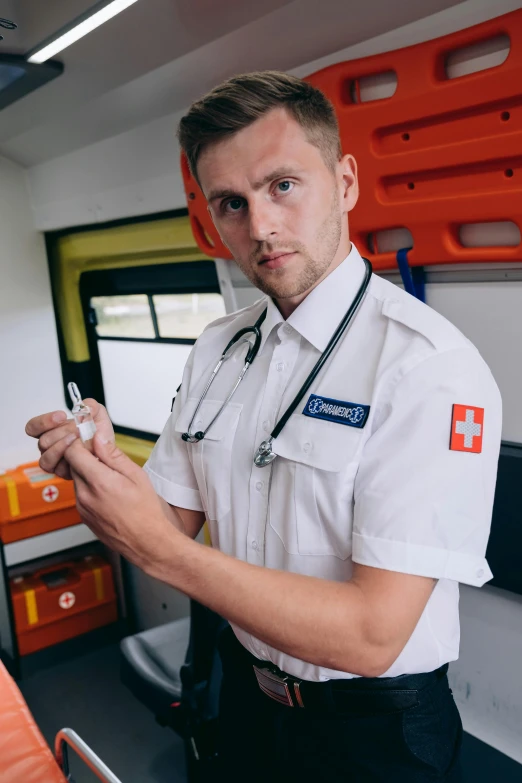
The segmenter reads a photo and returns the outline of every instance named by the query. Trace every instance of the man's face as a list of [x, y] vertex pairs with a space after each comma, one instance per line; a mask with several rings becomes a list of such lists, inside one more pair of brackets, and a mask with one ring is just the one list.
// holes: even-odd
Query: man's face
[[349, 251], [349, 245], [346, 213], [357, 201], [357, 185], [355, 161], [348, 156], [339, 161], [334, 172], [328, 167], [319, 149], [307, 140], [304, 130], [283, 107], [271, 111], [248, 127], [229, 138], [204, 149], [198, 162], [198, 173], [203, 191], [209, 202], [209, 210], [221, 238], [248, 279], [260, 290], [278, 300], [298, 298], [310, 290], [333, 268], [342, 261]]

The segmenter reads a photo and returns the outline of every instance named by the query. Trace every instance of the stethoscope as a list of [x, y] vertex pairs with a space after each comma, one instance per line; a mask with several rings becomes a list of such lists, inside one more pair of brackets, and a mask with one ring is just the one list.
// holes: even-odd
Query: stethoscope
[[[261, 344], [261, 326], [266, 317], [266, 308], [254, 325], [250, 327], [246, 327], [237, 332], [226, 346], [204, 389], [186, 432], [181, 437], [185, 442], [196, 443], [204, 439], [210, 429], [222, 413], [231, 399], [257, 355]], [[275, 426], [268, 439], [261, 443], [254, 458], [254, 464], [258, 467], [264, 467], [271, 463], [277, 456], [272, 449], [273, 441], [277, 438], [304, 396], [314, 381], [355, 315], [365, 295], [369, 285], [372, 273], [372, 266], [369, 260], [364, 258], [366, 268], [364, 278], [352, 303], [330, 340], [328, 344], [293, 400]], [[245, 363], [235, 385], [225, 401], [204, 431], [199, 431], [191, 435], [191, 429], [203, 402], [212, 384], [224, 362], [230, 358], [234, 350], [244, 343], [248, 344], [249, 348], [245, 358]], [[247, 338], [247, 334], [254, 335], [254, 342]]]

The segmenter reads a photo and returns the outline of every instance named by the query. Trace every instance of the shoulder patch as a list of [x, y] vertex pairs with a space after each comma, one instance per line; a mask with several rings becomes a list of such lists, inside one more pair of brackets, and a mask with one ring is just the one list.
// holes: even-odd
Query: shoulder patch
[[484, 409], [467, 405], [453, 404], [453, 411], [451, 431], [450, 450], [459, 451], [465, 451], [473, 453], [481, 453], [482, 449], [484, 422]]

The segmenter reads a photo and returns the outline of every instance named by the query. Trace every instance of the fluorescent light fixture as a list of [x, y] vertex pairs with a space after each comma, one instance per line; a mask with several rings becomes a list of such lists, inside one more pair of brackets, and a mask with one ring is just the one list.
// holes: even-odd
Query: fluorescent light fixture
[[44, 62], [89, 33], [121, 12], [138, 0], [113, 0], [97, 11], [91, 12], [87, 18], [84, 18], [58, 37], [42, 45], [27, 57], [28, 62], [39, 64]]

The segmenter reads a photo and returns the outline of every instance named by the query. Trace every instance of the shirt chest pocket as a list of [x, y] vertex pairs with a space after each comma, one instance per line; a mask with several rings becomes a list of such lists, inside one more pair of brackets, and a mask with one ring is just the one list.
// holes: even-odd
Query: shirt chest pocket
[[334, 556], [344, 560], [350, 556], [352, 549], [353, 501], [353, 489], [361, 451], [363, 434], [362, 430], [327, 422], [312, 420], [299, 414], [294, 414], [279, 437], [274, 442], [273, 449], [279, 456], [274, 467], [272, 490], [272, 500], [286, 496], [286, 501], [277, 504], [282, 513], [275, 507], [270, 513], [270, 523], [282, 540], [285, 547], [291, 554]]
[[[221, 521], [231, 512], [231, 484], [233, 451], [236, 432], [243, 405], [235, 403], [228, 403], [203, 439], [196, 443], [188, 443], [188, 452], [200, 493], [202, 503], [209, 521]], [[191, 427], [191, 434], [205, 429], [222, 408], [224, 401], [204, 400]], [[175, 425], [175, 430], [180, 436], [187, 431], [199, 402], [199, 398], [189, 398], [182, 409]]]

